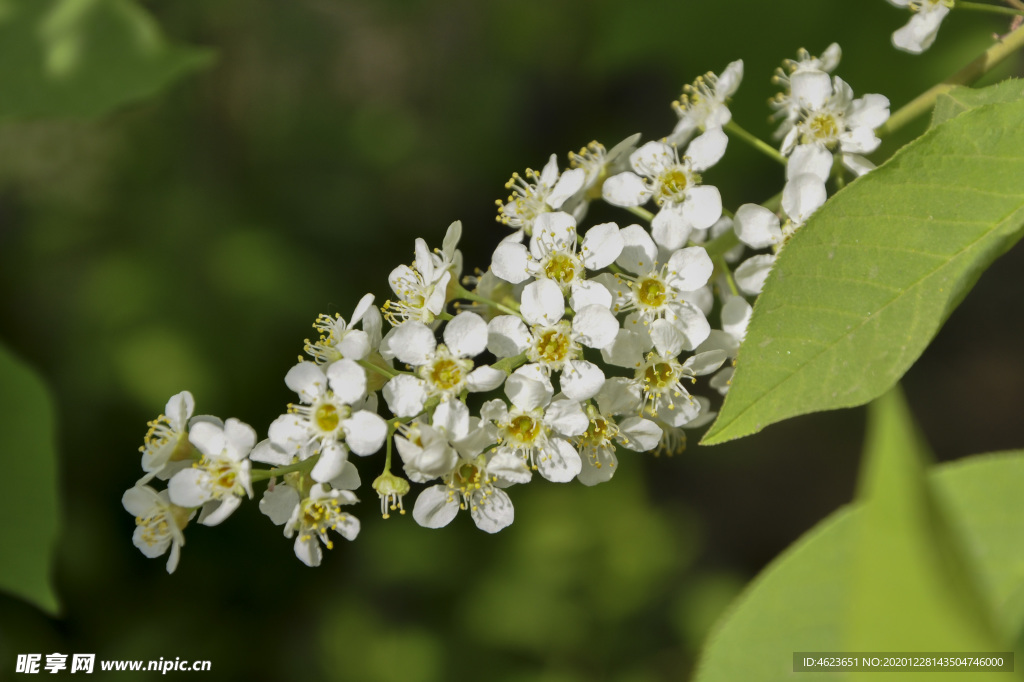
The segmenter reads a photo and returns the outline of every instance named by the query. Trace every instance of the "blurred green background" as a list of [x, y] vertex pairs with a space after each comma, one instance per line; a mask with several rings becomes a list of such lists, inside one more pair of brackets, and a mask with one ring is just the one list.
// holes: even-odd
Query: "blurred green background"
[[[383, 521], [368, 487], [356, 512], [364, 524], [357, 542], [338, 544], [316, 571], [297, 562], [289, 541], [250, 503], [219, 528], [189, 526], [180, 568], [171, 577], [131, 546], [132, 521], [119, 500], [139, 476], [137, 451], [146, 427], [172, 393], [189, 388], [201, 412], [246, 420], [262, 434], [292, 397], [282, 382], [318, 312], [349, 314], [363, 292], [387, 298], [387, 272], [410, 259], [415, 236], [437, 246], [451, 220], [462, 219], [467, 267], [482, 266], [506, 230], [493, 220], [508, 176], [597, 139], [609, 147], [634, 132], [661, 138], [676, 121], [669, 104], [695, 76], [742, 57], [747, 73], [732, 108], [739, 123], [767, 139], [771, 71], [801, 46], [819, 54], [833, 40], [844, 47], [839, 73], [858, 93], [883, 92], [898, 107], [978, 53], [1005, 24], [984, 16], [952, 16], [931, 51], [918, 59], [892, 50], [888, 37], [908, 16], [883, 2], [547, 1], [213, 0], [202, 3], [143, 2], [171, 42], [212, 49], [211, 66], [183, 76], [155, 95], [140, 85], [136, 100], [100, 117], [5, 116], [0, 133], [0, 339], [45, 376], [59, 404], [62, 520], [56, 578], [64, 614], [53, 620], [13, 597], [0, 595], [0, 679], [8, 676], [17, 653], [95, 653], [102, 659], [210, 659], [215, 679], [647, 681], [686, 679], [709, 626], [746, 582], [795, 538], [852, 496], [864, 421], [860, 411], [803, 417], [726, 447], [691, 448], [671, 460], [627, 455], [612, 482], [593, 488], [540, 482], [513, 490], [517, 521], [495, 537], [480, 533], [465, 516], [439, 532], [421, 529], [408, 517]], [[906, 380], [907, 396], [940, 459], [1020, 446], [1019, 414], [1024, 395], [1018, 248], [991, 269]], [[733, 140], [727, 158], [704, 177], [721, 188], [726, 207], [767, 198], [781, 187], [781, 169]], [[0, 38], [0, 114], [43, 91], [10, 46], [10, 31]], [[69, 61], [113, 48], [102, 40], [72, 48]], [[376, 460], [361, 467], [364, 483], [376, 476]], [[593, 216], [630, 222], [627, 215], [596, 211]], [[136, 76], [113, 68], [106, 83]], [[21, 39], [47, 40], [44, 30]]]

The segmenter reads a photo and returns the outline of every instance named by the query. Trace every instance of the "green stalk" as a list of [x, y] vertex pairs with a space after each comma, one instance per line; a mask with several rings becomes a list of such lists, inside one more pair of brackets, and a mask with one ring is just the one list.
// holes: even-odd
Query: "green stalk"
[[725, 130], [734, 134], [758, 151], [784, 166], [787, 162], [786, 158], [777, 150], [773, 147], [747, 131], [736, 123], [733, 119], [725, 126]]
[[970, 2], [965, 0], [957, 0], [952, 9], [963, 9], [988, 13], [1012, 16], [1023, 16], [1024, 12], [1010, 8], [974, 2]]
[[[968, 64], [945, 80], [926, 91], [891, 115], [887, 122], [875, 131], [880, 136], [892, 133], [902, 128], [918, 117], [928, 112], [933, 106], [937, 97], [959, 85], [967, 85], [976, 81], [1019, 49], [1024, 47], [1024, 26], [1009, 34], [1001, 41], [992, 46]], [[959, 1], [956, 6], [963, 5]]]

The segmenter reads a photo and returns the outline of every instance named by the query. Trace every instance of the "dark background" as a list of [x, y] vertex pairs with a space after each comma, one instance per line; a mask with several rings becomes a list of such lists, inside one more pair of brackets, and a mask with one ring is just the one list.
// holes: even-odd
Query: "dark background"
[[[168, 577], [162, 560], [148, 561], [131, 545], [132, 522], [119, 497], [139, 476], [137, 451], [146, 427], [172, 393], [188, 388], [201, 412], [244, 419], [262, 434], [293, 396], [282, 383], [318, 313], [349, 313], [363, 292], [387, 299], [387, 272], [410, 259], [415, 236], [438, 246], [449, 222], [461, 219], [467, 267], [483, 266], [506, 229], [493, 220], [508, 176], [599, 139], [608, 147], [634, 132], [661, 138], [676, 121], [669, 104], [696, 75], [743, 57], [747, 74], [731, 108], [740, 124], [767, 139], [771, 71], [803, 45], [818, 55], [832, 40], [845, 48], [839, 73], [858, 93], [881, 92], [896, 108], [976, 55], [1005, 24], [985, 16], [953, 14], [930, 52], [916, 58], [891, 49], [888, 36], [910, 16], [882, 2], [670, 2], [661, 0], [562, 2], [228, 0], [202, 3], [146, 3], [171, 39], [215, 48], [216, 63], [156, 97], [96, 121], [7, 121], [0, 129], [0, 338], [47, 377], [59, 405], [63, 531], [58, 548], [57, 581], [64, 617], [55, 620], [10, 597], [0, 596], [0, 677], [7, 678], [16, 653], [95, 653], [102, 659], [210, 659], [215, 679], [647, 681], [686, 678], [711, 623], [748, 580], [799, 535], [853, 496], [863, 425], [861, 409], [798, 418], [731, 445], [690, 449], [671, 460], [628, 454], [612, 482], [593, 488], [539, 482], [513, 491], [517, 521], [495, 537], [480, 532], [463, 516], [443, 531], [422, 530], [408, 517], [382, 520], [370, 488], [378, 461], [362, 462], [361, 536], [352, 544], [339, 541], [317, 571], [301, 565], [281, 532], [250, 502], [217, 529], [190, 525], [178, 573]], [[1020, 446], [1024, 382], [1019, 247], [992, 267], [904, 381], [908, 398], [939, 459]], [[704, 178], [720, 188], [727, 208], [765, 199], [781, 188], [781, 169], [733, 139], [727, 157]], [[888, 141], [876, 158], [882, 159], [903, 140]]]

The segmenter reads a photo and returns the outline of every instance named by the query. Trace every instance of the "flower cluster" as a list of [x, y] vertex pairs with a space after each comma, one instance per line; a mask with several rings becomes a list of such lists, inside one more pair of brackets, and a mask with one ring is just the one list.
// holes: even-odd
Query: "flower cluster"
[[[541, 170], [511, 176], [508, 199], [498, 202], [497, 220], [511, 229], [497, 246], [485, 271], [463, 277], [460, 222], [452, 223], [437, 250], [416, 238], [411, 263], [398, 265], [387, 278], [392, 293], [379, 309], [366, 293], [349, 318], [323, 314], [313, 323], [319, 338], [304, 341], [306, 357], [286, 372], [284, 383], [297, 396], [269, 426], [267, 438], [258, 443], [255, 431], [240, 420], [193, 416], [194, 400], [187, 391], [170, 398], [163, 416], [151, 423], [142, 451], [143, 478], [124, 495], [124, 507], [136, 517], [135, 544], [149, 557], [170, 553], [167, 570], [175, 570], [190, 520], [209, 526], [221, 523], [266, 480], [258, 508], [292, 540], [296, 557], [311, 567], [319, 564], [335, 533], [352, 541], [361, 522], [342, 508], [356, 503], [362, 470], [382, 451], [384, 460], [372, 484], [384, 517], [406, 514], [406, 496], [414, 495], [411, 517], [421, 526], [439, 529], [465, 510], [479, 529], [494, 533], [514, 522], [514, 487], [538, 480], [593, 486], [611, 479], [625, 453], [675, 453], [685, 447], [686, 432], [713, 419], [712, 400], [694, 385], [707, 375], [707, 393], [726, 393], [755, 298], [785, 241], [826, 201], [828, 184], [837, 185], [874, 167], [865, 157], [880, 143], [874, 132], [888, 117], [888, 101], [878, 94], [855, 98], [847, 82], [832, 76], [841, 54], [834, 44], [819, 59], [803, 51], [779, 70], [774, 80], [785, 89], [771, 102], [786, 165], [778, 198], [727, 208], [712, 179], [735, 131], [752, 138], [734, 122], [728, 105], [744, 78], [741, 60], [697, 79], [672, 106], [678, 121], [666, 136], [645, 141], [636, 135], [609, 149], [595, 141], [570, 157], [570, 167], [561, 170], [554, 154]], [[598, 200], [622, 211], [622, 222], [585, 223], [589, 205]], [[150, 487], [154, 480], [167, 481], [166, 491]]]

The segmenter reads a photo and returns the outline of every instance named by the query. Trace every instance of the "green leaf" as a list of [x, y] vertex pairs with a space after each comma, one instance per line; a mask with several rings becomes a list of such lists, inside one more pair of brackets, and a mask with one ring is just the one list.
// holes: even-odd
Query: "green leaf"
[[966, 112], [929, 132], [900, 150], [888, 163], [840, 191], [807, 222], [782, 249], [755, 307], [729, 392], [718, 417], [702, 443], [713, 444], [748, 435], [782, 419], [810, 412], [861, 405], [885, 393], [913, 364], [986, 267], [1021, 237], [1024, 215], [1024, 102], [983, 106]]
[[210, 63], [212, 54], [209, 50], [167, 44], [153, 18], [143, 9], [130, 0], [0, 0], [0, 117], [97, 116], [127, 102], [151, 96], [184, 74]]
[[0, 501], [0, 589], [21, 597], [49, 613], [56, 614], [59, 608], [51, 580], [53, 552], [58, 530], [56, 451], [56, 419], [52, 401], [44, 383], [33, 371], [0, 346], [0, 463], [7, 483]]
[[[769, 565], [750, 585], [716, 627], [703, 651], [695, 678], [697, 682], [773, 681], [790, 680], [845, 682], [852, 678], [842, 673], [793, 673], [792, 654], [798, 651], [838, 652], [851, 651], [849, 641], [852, 599], [857, 586], [858, 554], [862, 551], [866, 525], [872, 523], [869, 502], [842, 508], [817, 525]], [[1024, 451], [971, 457], [932, 469], [928, 479], [947, 510], [949, 521], [963, 542], [967, 560], [975, 569], [986, 609], [994, 615], [1007, 640], [1019, 635], [1024, 619], [1024, 599], [1019, 598], [1024, 582], [1024, 497]], [[885, 617], [899, 618], [900, 602], [893, 603]], [[979, 674], [959, 674], [954, 680], [985, 679]], [[872, 672], [866, 679], [882, 682], [886, 675]], [[1022, 679], [1001, 672], [996, 680]], [[932, 681], [937, 672], [923, 676]], [[895, 642], [884, 647], [893, 652]], [[1016, 651], [1017, 662], [1023, 653]]]
[[961, 86], [954, 87], [946, 93], [940, 94], [936, 100], [930, 127], [934, 127], [954, 118], [965, 111], [989, 104], [1004, 103], [1012, 102], [1024, 99], [1024, 79], [1008, 79], [995, 85], [980, 89]]
[[962, 545], [948, 521], [946, 509], [927, 478], [926, 469], [932, 458], [917, 431], [898, 386], [870, 405], [860, 496], [866, 503], [861, 515], [859, 535], [856, 541], [856, 572], [851, 588], [850, 630], [843, 648], [847, 651], [999, 651], [999, 639]]

